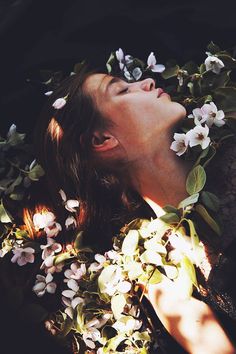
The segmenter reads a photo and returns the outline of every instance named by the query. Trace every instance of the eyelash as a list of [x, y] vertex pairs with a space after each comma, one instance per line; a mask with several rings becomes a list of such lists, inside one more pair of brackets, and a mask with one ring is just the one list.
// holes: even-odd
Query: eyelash
[[127, 87], [125, 88], [119, 92], [119, 94], [123, 94], [128, 92], [129, 88]]

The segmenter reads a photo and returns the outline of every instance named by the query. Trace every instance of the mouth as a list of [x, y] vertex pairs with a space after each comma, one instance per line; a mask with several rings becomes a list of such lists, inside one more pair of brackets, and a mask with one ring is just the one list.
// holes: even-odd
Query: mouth
[[165, 96], [169, 98], [170, 100], [170, 95], [163, 90], [164, 89], [158, 88], [157, 91], [157, 98], [159, 98], [163, 96]]
[[163, 94], [165, 93], [163, 89], [159, 88], [157, 90], [157, 98], [158, 98]]

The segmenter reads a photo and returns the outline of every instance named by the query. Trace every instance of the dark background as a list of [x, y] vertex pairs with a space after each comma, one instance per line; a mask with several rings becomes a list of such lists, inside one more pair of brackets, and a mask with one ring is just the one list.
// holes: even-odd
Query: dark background
[[37, 84], [27, 82], [27, 78], [38, 80], [40, 69], [66, 70], [70, 72], [73, 68], [73, 64], [86, 58], [94, 67], [104, 65], [111, 51], [121, 47], [128, 53], [146, 60], [150, 51], [155, 51], [158, 63], [164, 63], [170, 58], [175, 58], [181, 65], [192, 58], [199, 63], [205, 59], [206, 45], [212, 40], [224, 49], [232, 48], [236, 43], [236, 26], [234, 6], [234, 0], [217, 1], [213, 0], [199, 0], [195, 1], [187, 0], [178, 1], [174, 0], [82, 0], [0, 0], [0, 41], [1, 45], [0, 58], [0, 130], [5, 131], [14, 121], [20, 130], [30, 132], [34, 126], [41, 106], [46, 98]]

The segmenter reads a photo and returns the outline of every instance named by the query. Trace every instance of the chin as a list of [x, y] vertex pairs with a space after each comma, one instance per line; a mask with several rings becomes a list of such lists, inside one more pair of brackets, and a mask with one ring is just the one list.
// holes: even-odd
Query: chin
[[175, 107], [175, 114], [174, 114], [176, 118], [176, 122], [177, 121], [181, 120], [185, 118], [187, 114], [187, 112], [184, 106], [179, 103], [175, 102], [174, 101]]

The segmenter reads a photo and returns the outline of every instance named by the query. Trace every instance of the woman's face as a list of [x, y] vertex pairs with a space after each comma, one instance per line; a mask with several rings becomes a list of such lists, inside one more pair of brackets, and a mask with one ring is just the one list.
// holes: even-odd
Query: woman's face
[[163, 92], [162, 88], [155, 88], [155, 83], [153, 79], [146, 79], [142, 81], [132, 83], [128, 83], [121, 79], [103, 74], [93, 74], [85, 80], [84, 87], [85, 91], [92, 96], [95, 101], [98, 108], [102, 115], [112, 123], [109, 130], [126, 150], [130, 147], [134, 150], [137, 149], [141, 152], [148, 146], [158, 148], [162, 138], [168, 136], [172, 131], [174, 126], [182, 119], [186, 116], [186, 111], [184, 107], [178, 103], [172, 102], [170, 96]]

